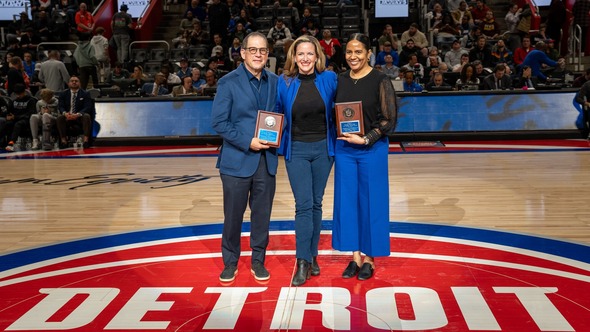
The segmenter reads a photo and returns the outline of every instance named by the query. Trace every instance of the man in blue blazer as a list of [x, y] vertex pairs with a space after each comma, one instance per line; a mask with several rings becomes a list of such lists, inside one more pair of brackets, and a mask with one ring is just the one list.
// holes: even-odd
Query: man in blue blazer
[[67, 148], [67, 127], [74, 125], [81, 125], [83, 130], [84, 140], [83, 147], [88, 149], [90, 139], [92, 132], [92, 122], [95, 116], [95, 111], [94, 102], [88, 92], [80, 88], [80, 78], [74, 75], [70, 77], [68, 84], [69, 88], [61, 92], [58, 104], [58, 108], [60, 115], [56, 118], [57, 126], [60, 138], [60, 148]]
[[245, 37], [242, 44], [241, 55], [244, 60], [243, 64], [220, 79], [212, 108], [212, 126], [223, 139], [223, 143], [217, 163], [222, 181], [224, 200], [224, 223], [222, 235], [222, 253], [224, 268], [219, 278], [221, 282], [230, 282], [235, 279], [240, 252], [241, 227], [245, 210], [249, 202], [251, 213], [250, 246], [252, 250], [251, 264], [251, 272], [257, 280], [268, 280], [270, 275], [264, 266], [266, 249], [269, 239], [269, 226], [272, 204], [276, 187], [275, 180], [278, 163], [277, 151], [255, 136], [255, 132], [258, 110], [274, 111], [278, 76], [265, 70], [269, 50], [266, 37], [262, 33], [252, 32]]

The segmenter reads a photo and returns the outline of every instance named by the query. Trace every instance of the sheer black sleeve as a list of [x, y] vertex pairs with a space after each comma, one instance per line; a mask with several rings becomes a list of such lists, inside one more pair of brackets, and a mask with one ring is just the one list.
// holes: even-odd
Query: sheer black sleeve
[[379, 85], [380, 95], [380, 104], [381, 112], [378, 127], [373, 129], [364, 136], [368, 139], [369, 146], [378, 141], [383, 136], [394, 131], [397, 123], [398, 106], [397, 99], [393, 85], [389, 77], [384, 76]]

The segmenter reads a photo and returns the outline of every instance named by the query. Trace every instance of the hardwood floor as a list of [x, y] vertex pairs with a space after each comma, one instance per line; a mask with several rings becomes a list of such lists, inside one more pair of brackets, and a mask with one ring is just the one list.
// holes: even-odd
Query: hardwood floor
[[[136, 230], [206, 223], [219, 223], [223, 221], [221, 183], [215, 166], [216, 156], [189, 157], [181, 155], [161, 157], [115, 158], [112, 153], [106, 158], [78, 158], [0, 159], [2, 171], [0, 182], [0, 254], [71, 240]], [[441, 153], [398, 153], [389, 155], [391, 221], [407, 221], [503, 229], [590, 244], [590, 152], [586, 150], [563, 150], [558, 151]], [[281, 160], [272, 220], [293, 220], [294, 203], [283, 162]], [[324, 202], [324, 219], [332, 219], [333, 182], [331, 177], [327, 187]]]

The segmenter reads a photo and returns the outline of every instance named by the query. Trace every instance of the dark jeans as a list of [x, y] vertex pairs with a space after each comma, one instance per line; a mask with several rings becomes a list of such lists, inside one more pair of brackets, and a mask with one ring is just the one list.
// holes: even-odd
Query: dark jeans
[[[25, 134], [30, 134], [26, 132], [29, 127], [29, 119], [19, 119], [14, 121], [13, 122], [13, 127], [12, 132], [10, 136], [10, 141], [14, 141], [16, 143], [17, 140], [19, 136], [23, 136]], [[7, 128], [11, 125], [10, 121], [7, 122]]]
[[82, 89], [86, 90], [87, 88], [90, 76], [92, 76], [93, 87], [97, 87], [99, 83], [98, 78], [97, 70], [96, 66], [85, 66], [83, 67], [79, 67], [80, 79], [80, 85]]
[[311, 262], [313, 257], [318, 255], [318, 246], [321, 228], [322, 216], [322, 202], [327, 181], [335, 158], [328, 155], [326, 139], [316, 142], [306, 142], [292, 141], [290, 160], [286, 161], [286, 167], [290, 183], [295, 199], [295, 223], [296, 245], [296, 257]]
[[92, 120], [90, 114], [84, 114], [76, 120], [67, 120], [65, 115], [59, 115], [57, 119], [57, 126], [61, 141], [67, 139], [68, 128], [78, 125], [82, 125], [83, 135], [89, 139], [91, 135], [92, 124]]
[[259, 163], [258, 168], [253, 176], [244, 178], [221, 174], [223, 190], [224, 218], [222, 237], [222, 258], [225, 266], [237, 266], [241, 251], [240, 244], [243, 218], [247, 205], [249, 204], [251, 212], [250, 246], [252, 250], [252, 262], [257, 260], [264, 264], [266, 249], [269, 239], [269, 225], [276, 184], [276, 178], [267, 171], [265, 156], [263, 152]]

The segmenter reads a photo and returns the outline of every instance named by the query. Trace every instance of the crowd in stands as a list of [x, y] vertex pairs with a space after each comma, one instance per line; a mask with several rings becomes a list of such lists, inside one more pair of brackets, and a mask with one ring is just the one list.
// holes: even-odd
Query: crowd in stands
[[[111, 20], [112, 38], [104, 38], [104, 28], [96, 26], [86, 3], [75, 0], [31, 0], [31, 20], [25, 12], [9, 26], [0, 69], [2, 92], [12, 99], [1, 98], [0, 141], [8, 150], [20, 133], [37, 136], [39, 128], [56, 127], [62, 112], [71, 112], [60, 107], [56, 111], [54, 98], [60, 102], [72, 93], [71, 80], [78, 81], [80, 91], [94, 91], [93, 97], [214, 96], [218, 78], [241, 65], [241, 42], [249, 32], [258, 31], [266, 35], [270, 45], [269, 58], [276, 58], [275, 71], [280, 74], [289, 47], [297, 36], [305, 34], [317, 37], [323, 49], [328, 69], [338, 72], [344, 70], [343, 46], [349, 33], [359, 31], [361, 26], [360, 11], [356, 1], [342, 0], [329, 3], [325, 0], [294, 1], [278, 0], [192, 0], [184, 5], [176, 37], [171, 40], [172, 48], [169, 53], [146, 49], [128, 51], [133, 32], [133, 21], [124, 4]], [[590, 76], [590, 71], [573, 82], [557, 46], [561, 37], [550, 23], [558, 19], [565, 8], [560, 0], [553, 1], [547, 18], [538, 31], [530, 31], [530, 9], [512, 5], [504, 12], [494, 12], [481, 0], [471, 3], [461, 0], [429, 0], [426, 27], [413, 22], [405, 31], [395, 31], [390, 23], [385, 25], [380, 36], [373, 36], [375, 50], [371, 55], [371, 65], [387, 74], [405, 92], [471, 90], [529, 89], [572, 82], [574, 86], [581, 86]], [[38, 53], [36, 48], [41, 42], [69, 40], [74, 34], [77, 46], [71, 56], [62, 50], [44, 50]], [[23, 129], [25, 121], [9, 116], [29, 102], [38, 105], [19, 112], [30, 123], [30, 130]], [[79, 125], [88, 146], [87, 117], [64, 118]], [[33, 148], [49, 147], [48, 143], [34, 139]], [[495, 17], [503, 16], [507, 27], [503, 30]], [[60, 145], [65, 144], [58, 129]]]

